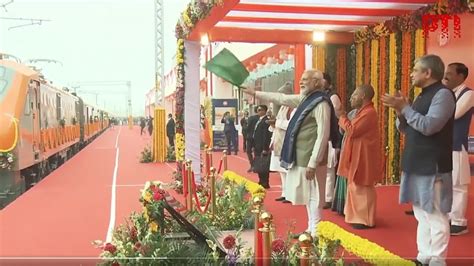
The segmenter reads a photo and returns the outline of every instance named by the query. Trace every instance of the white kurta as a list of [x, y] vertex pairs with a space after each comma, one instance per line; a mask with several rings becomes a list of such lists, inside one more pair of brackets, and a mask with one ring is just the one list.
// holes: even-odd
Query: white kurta
[[276, 116], [275, 127], [269, 127], [269, 131], [273, 132], [271, 143], [273, 147], [272, 155], [270, 165], [270, 171], [276, 171], [285, 173], [288, 171], [280, 166], [280, 159], [281, 147], [282, 147], [288, 125], [292, 115], [295, 109], [294, 109], [290, 116], [290, 119], [288, 119], [288, 111], [291, 109], [287, 106], [281, 106]]
[[[314, 116], [317, 126], [317, 138], [313, 147], [307, 147], [312, 149], [312, 154], [307, 166], [316, 169], [316, 178], [312, 180], [306, 180], [306, 168], [294, 165], [288, 170], [285, 187], [286, 187], [286, 199], [290, 201], [295, 205], [308, 205], [310, 198], [318, 201], [318, 206], [322, 206], [324, 202], [326, 171], [327, 167], [326, 164], [320, 165], [325, 160], [327, 145], [329, 139], [330, 127], [330, 108], [329, 104], [325, 102], [320, 102], [309, 115]], [[256, 97], [265, 100], [274, 102], [294, 108], [297, 107], [304, 98], [304, 95], [287, 95], [279, 93], [260, 92], [256, 92]]]

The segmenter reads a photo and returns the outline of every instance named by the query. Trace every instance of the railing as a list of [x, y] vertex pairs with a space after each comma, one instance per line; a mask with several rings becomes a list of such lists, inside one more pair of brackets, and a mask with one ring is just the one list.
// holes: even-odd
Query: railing
[[[219, 163], [218, 171], [213, 166], [212, 150], [205, 146], [205, 163], [203, 168], [204, 172], [203, 179], [207, 180], [210, 187], [210, 193], [203, 209], [196, 194], [196, 186], [192, 169], [192, 160], [186, 160], [185, 165], [181, 167], [183, 179], [183, 192], [185, 199], [185, 205], [188, 210], [198, 210], [201, 214], [210, 210], [212, 218], [216, 215], [216, 197], [217, 193], [216, 188], [216, 178], [221, 174], [221, 170], [228, 171], [228, 159], [225, 150], [223, 156]], [[273, 223], [273, 217], [271, 213], [263, 210], [264, 194], [258, 193], [258, 188], [257, 191], [252, 191], [252, 209], [251, 211], [254, 216], [254, 257], [255, 265], [260, 265], [267, 266], [271, 265], [272, 251], [271, 247], [273, 242], [275, 229]], [[313, 240], [309, 234], [302, 234], [299, 239], [299, 244], [301, 248], [301, 252], [299, 255], [301, 265], [309, 265], [312, 256], [311, 251]], [[229, 171], [225, 175], [232, 175], [236, 176], [238, 175]]]

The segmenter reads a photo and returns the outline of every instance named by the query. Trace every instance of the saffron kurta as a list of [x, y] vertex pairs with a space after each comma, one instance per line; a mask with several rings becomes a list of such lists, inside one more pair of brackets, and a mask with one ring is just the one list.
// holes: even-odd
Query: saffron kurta
[[360, 108], [351, 122], [346, 116], [341, 116], [339, 120], [340, 127], [345, 131], [344, 148], [341, 153], [338, 175], [347, 177], [348, 183], [347, 199], [344, 212], [346, 223], [356, 223], [371, 226], [375, 226], [375, 214], [376, 202], [375, 183], [383, 178], [382, 167], [383, 159], [380, 146], [380, 137], [377, 113], [372, 103], [369, 103]]

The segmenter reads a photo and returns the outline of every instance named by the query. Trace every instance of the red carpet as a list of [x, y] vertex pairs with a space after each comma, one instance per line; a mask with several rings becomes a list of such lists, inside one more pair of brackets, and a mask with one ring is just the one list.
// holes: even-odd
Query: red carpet
[[[115, 159], [115, 142], [119, 127], [104, 133], [79, 153], [7, 207], [0, 211], [0, 257], [34, 256], [43, 257], [62, 257], [69, 256], [78, 257], [91, 256], [95, 257], [102, 252], [91, 245], [92, 240], [105, 240], [110, 217], [111, 188]], [[131, 130], [124, 126], [120, 131], [119, 143], [120, 151], [119, 164], [117, 178], [116, 225], [122, 223], [132, 210], [140, 210], [139, 192], [145, 181], [155, 179], [170, 181], [172, 169], [165, 165], [157, 167], [152, 164], [142, 164], [138, 162], [142, 149], [150, 140], [149, 136], [141, 137], [138, 128]]]
[[[90, 244], [94, 240], [105, 240], [110, 217], [111, 186], [115, 161], [115, 141], [120, 128], [116, 127], [100, 136], [92, 143], [37, 185], [0, 212], [0, 257], [15, 256], [96, 257], [101, 252]], [[139, 191], [147, 180], [159, 180], [167, 183], [171, 181], [171, 174], [176, 164], [142, 164], [138, 162], [143, 147], [150, 141], [150, 136], [140, 136], [139, 127], [131, 130], [123, 126], [120, 131], [119, 143], [120, 151], [116, 193], [116, 225], [121, 224], [131, 211], [140, 211], [141, 206], [138, 200]], [[398, 201], [398, 186], [378, 188], [377, 225], [375, 229], [357, 232], [345, 225], [343, 218], [330, 211], [324, 211], [324, 219], [337, 223], [344, 228], [372, 241], [403, 257], [414, 257], [416, 253], [416, 221], [413, 216], [407, 216], [403, 213], [410, 206], [399, 206]], [[296, 233], [306, 229], [307, 216], [304, 206], [294, 206], [273, 201], [280, 196], [280, 177], [276, 174], [271, 174], [270, 181], [272, 188], [268, 190], [265, 208], [273, 214], [278, 236], [284, 236], [288, 228], [287, 223], [292, 220], [296, 221]], [[471, 221], [470, 234], [451, 238], [448, 257], [474, 257], [474, 228]], [[256, 174], [247, 174], [248, 164], [245, 154], [241, 153], [237, 156], [229, 156], [229, 168], [254, 181], [258, 179]], [[471, 185], [469, 202], [471, 207], [468, 211], [468, 219], [473, 222], [474, 185]], [[216, 152], [214, 158], [214, 165], [216, 168], [222, 153]]]

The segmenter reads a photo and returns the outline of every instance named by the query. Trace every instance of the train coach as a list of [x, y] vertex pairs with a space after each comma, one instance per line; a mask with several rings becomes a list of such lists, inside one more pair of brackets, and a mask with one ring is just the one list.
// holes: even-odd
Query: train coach
[[83, 101], [80, 97], [61, 89], [56, 88], [46, 81], [38, 72], [23, 64], [8, 60], [0, 60], [0, 209], [10, 203], [75, 154], [109, 126], [109, 117], [107, 112]]

